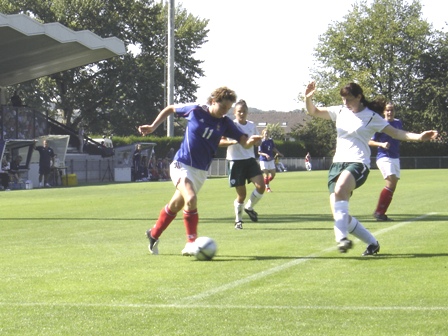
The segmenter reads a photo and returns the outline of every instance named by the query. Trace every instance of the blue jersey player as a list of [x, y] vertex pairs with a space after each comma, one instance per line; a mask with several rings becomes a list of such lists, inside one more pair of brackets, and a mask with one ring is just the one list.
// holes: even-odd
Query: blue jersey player
[[187, 118], [188, 122], [183, 141], [170, 166], [170, 174], [176, 190], [170, 201], [161, 211], [158, 219], [153, 227], [145, 232], [149, 242], [149, 251], [153, 254], [158, 254], [158, 247], [159, 237], [174, 219], [179, 211], [183, 209], [183, 219], [186, 230], [187, 242], [181, 253], [186, 256], [196, 255], [197, 249], [194, 243], [197, 237], [198, 216], [197, 203], [197, 195], [207, 177], [208, 170], [222, 137], [235, 138], [243, 147], [250, 148], [262, 138], [256, 135], [249, 137], [238, 129], [230, 118], [225, 116], [236, 100], [235, 92], [226, 87], [220, 87], [214, 91], [208, 99], [207, 104], [203, 106], [196, 104], [170, 105], [161, 111], [152, 124], [139, 126], [139, 131], [143, 136], [154, 132], [161, 123], [170, 115], [175, 113], [179, 117]]
[[[385, 214], [390, 204], [399, 179], [400, 179], [400, 141], [395, 139], [384, 133], [375, 133], [374, 137], [369, 141], [369, 145], [378, 147], [376, 161], [378, 168], [381, 172], [386, 182], [385, 186], [381, 192], [376, 209], [373, 214], [377, 221], [388, 221], [392, 220]], [[383, 112], [385, 120], [393, 127], [399, 129], [403, 129], [401, 120], [394, 118], [395, 114], [393, 103], [387, 103]]]

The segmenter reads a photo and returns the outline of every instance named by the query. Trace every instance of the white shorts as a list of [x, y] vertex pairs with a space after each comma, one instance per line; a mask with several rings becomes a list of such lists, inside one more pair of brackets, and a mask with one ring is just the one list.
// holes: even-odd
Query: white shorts
[[273, 160], [269, 161], [260, 161], [260, 166], [261, 170], [274, 170], [276, 169], [275, 165], [275, 161]]
[[379, 170], [380, 170], [382, 174], [384, 179], [385, 179], [389, 176], [394, 175], [398, 178], [400, 178], [400, 161], [401, 160], [393, 158], [383, 157], [376, 161]]
[[192, 183], [197, 194], [207, 178], [207, 171], [202, 170], [189, 166], [177, 161], [173, 161], [170, 165], [170, 176], [173, 183], [177, 188], [177, 186], [182, 178], [188, 178]]

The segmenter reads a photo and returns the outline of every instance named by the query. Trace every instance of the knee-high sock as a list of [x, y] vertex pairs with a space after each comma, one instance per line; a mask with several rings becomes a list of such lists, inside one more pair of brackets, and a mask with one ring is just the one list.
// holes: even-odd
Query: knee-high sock
[[348, 231], [356, 237], [365, 243], [369, 245], [372, 244], [377, 244], [377, 240], [355, 217], [352, 217], [350, 222], [348, 226]]
[[263, 194], [261, 194], [255, 189], [254, 189], [250, 196], [250, 197], [245, 206], [246, 209], [252, 210], [255, 205], [260, 201], [263, 196]]
[[235, 222], [243, 221], [242, 220], [242, 219], [244, 203], [240, 203], [235, 199], [234, 203], [235, 217]]
[[348, 201], [336, 201], [334, 204], [334, 230], [335, 238], [338, 243], [342, 238], [347, 238], [348, 234], [349, 215], [348, 212]]
[[197, 209], [195, 210], [188, 211], [184, 210], [183, 212], [183, 216], [184, 224], [186, 230], [187, 240], [189, 242], [193, 242], [196, 240], [197, 236], [197, 228], [199, 219]]
[[375, 212], [379, 214], [385, 214], [392, 200], [394, 191], [386, 187], [384, 187], [380, 194], [379, 200]]
[[170, 224], [173, 221], [177, 214], [173, 213], [169, 210], [168, 205], [166, 205], [161, 211], [159, 215], [159, 217], [155, 224], [151, 230], [151, 236], [157, 240], [164, 231]]

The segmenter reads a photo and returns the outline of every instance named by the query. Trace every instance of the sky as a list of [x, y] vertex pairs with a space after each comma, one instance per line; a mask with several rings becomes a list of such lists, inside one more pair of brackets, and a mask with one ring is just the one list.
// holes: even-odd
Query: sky
[[[222, 86], [227, 86], [235, 91], [239, 99], [244, 99], [250, 107], [266, 111], [273, 110], [287, 112], [304, 107], [297, 99], [298, 95], [303, 92], [305, 86], [311, 79], [309, 70], [313, 65], [313, 53], [320, 35], [324, 34], [330, 24], [343, 21], [344, 16], [350, 12], [357, 0], [276, 0], [175, 0], [177, 6], [181, 5], [190, 13], [202, 19], [209, 19], [208, 30], [209, 28], [208, 41], [195, 53], [195, 58], [203, 60], [202, 67], [206, 76], [196, 81], [200, 87], [196, 94], [199, 102], [205, 102], [213, 90]], [[422, 17], [438, 29], [442, 29], [448, 21], [447, 12], [448, 4], [438, 0], [420, 0], [422, 7]]]

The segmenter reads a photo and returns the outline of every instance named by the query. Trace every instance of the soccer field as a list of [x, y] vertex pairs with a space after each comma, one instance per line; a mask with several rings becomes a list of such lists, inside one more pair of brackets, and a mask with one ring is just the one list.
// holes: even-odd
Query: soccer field
[[226, 178], [210, 178], [199, 194], [199, 235], [212, 237], [219, 244], [215, 260], [202, 262], [179, 255], [186, 242], [181, 213], [161, 237], [158, 256], [149, 255], [144, 231], [151, 227], [175, 189], [171, 182], [126, 183], [65, 188], [23, 190], [0, 193], [1, 209], [0, 244], [0, 335], [347, 335], [448, 335], [448, 246], [448, 211], [447, 170], [404, 170], [388, 214], [394, 222], [376, 222], [371, 216], [384, 183], [378, 170], [372, 170], [366, 184], [354, 192], [349, 209], [379, 240], [382, 249], [377, 256], [361, 257], [366, 245], [354, 239], [355, 247], [346, 254], [337, 253], [328, 198], [326, 171], [279, 173], [271, 184], [273, 193], [267, 193], [257, 206], [260, 222], [252, 224], [245, 214], [244, 230], [234, 230], [233, 202], [236, 192], [229, 188]]

